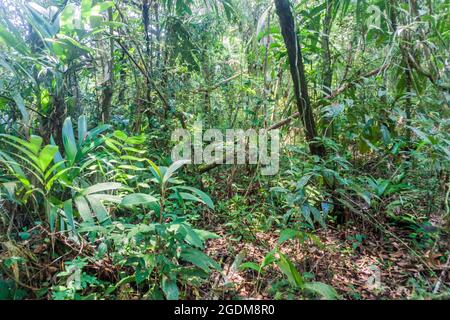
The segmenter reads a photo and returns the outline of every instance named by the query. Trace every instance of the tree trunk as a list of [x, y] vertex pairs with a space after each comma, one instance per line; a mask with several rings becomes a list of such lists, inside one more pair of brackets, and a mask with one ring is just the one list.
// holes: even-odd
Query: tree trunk
[[[324, 97], [328, 96], [331, 92], [332, 81], [333, 73], [331, 62], [331, 56], [329, 44], [329, 39], [332, 23], [332, 11], [334, 3], [334, 0], [326, 0], [326, 11], [325, 16], [323, 22], [323, 29], [321, 39], [322, 56], [323, 64], [322, 86], [323, 96]], [[333, 122], [329, 120], [330, 119], [325, 117], [322, 123], [324, 127], [324, 134], [329, 137], [333, 137]]]
[[[103, 84], [102, 88], [101, 111], [101, 121], [105, 123], [109, 122], [110, 118], [112, 97], [113, 93], [113, 74], [114, 54], [113, 31], [111, 26], [110, 31], [109, 47], [110, 51], [105, 57], [103, 69]], [[108, 20], [111, 22], [113, 19], [112, 12], [112, 8], [108, 8]]]
[[323, 85], [322, 83], [324, 97], [328, 96], [331, 92], [332, 78], [333, 75], [331, 65], [331, 57], [329, 45], [329, 38], [331, 29], [333, 4], [334, 0], [327, 0], [326, 3], [327, 7], [325, 15], [323, 22], [323, 30], [321, 39], [322, 53], [324, 67], [323, 72]]
[[317, 136], [316, 126], [313, 115], [309, 96], [307, 86], [302, 55], [299, 40], [296, 33], [294, 21], [289, 2], [288, 0], [275, 0], [276, 11], [279, 18], [282, 33], [288, 54], [291, 75], [293, 80], [295, 97], [296, 97], [297, 106], [304, 129], [306, 138], [310, 145], [310, 149], [312, 154], [322, 157], [325, 155], [325, 150], [322, 144], [318, 143], [315, 139]]

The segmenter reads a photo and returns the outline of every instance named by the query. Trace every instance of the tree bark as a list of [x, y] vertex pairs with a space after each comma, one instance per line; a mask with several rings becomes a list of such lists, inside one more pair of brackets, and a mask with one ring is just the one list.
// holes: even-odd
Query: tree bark
[[[326, 0], [326, 11], [325, 16], [323, 22], [323, 29], [321, 39], [321, 43], [323, 66], [322, 84], [323, 98], [331, 94], [331, 89], [333, 76], [333, 72], [331, 62], [331, 56], [329, 42], [329, 38], [331, 30], [332, 22], [332, 11], [334, 4], [334, 0]], [[324, 134], [329, 137], [333, 137], [333, 122], [329, 118], [325, 117], [322, 123], [324, 127]]]
[[324, 66], [323, 73], [323, 85], [322, 83], [324, 97], [329, 95], [331, 93], [332, 77], [333, 76], [331, 64], [331, 56], [329, 44], [329, 38], [331, 29], [333, 4], [334, 0], [326, 0], [326, 7], [327, 5], [325, 16], [323, 22], [323, 28], [321, 40], [322, 54], [323, 62]]
[[[101, 114], [100, 118], [103, 123], [109, 122], [111, 113], [111, 106], [113, 91], [113, 76], [114, 54], [113, 31], [111, 26], [110, 30], [109, 47], [109, 53], [104, 57], [105, 59], [103, 69], [103, 82], [101, 104]], [[112, 12], [112, 8], [108, 8], [108, 20], [111, 22], [113, 19]]]
[[299, 40], [296, 33], [294, 21], [289, 1], [287, 0], [275, 0], [276, 11], [279, 18], [282, 35], [287, 49], [291, 75], [293, 80], [295, 97], [296, 97], [297, 107], [304, 128], [306, 139], [310, 145], [310, 149], [312, 154], [322, 157], [325, 155], [325, 150], [322, 144], [316, 141], [317, 132], [308, 91], [302, 55]]

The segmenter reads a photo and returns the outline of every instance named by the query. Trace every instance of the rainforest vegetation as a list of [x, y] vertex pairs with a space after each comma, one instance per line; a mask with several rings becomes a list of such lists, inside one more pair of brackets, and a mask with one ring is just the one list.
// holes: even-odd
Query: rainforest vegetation
[[[74, 300], [157, 299], [450, 299], [449, 116], [450, 88], [450, 2], [444, 0], [0, 0], [0, 299]], [[171, 135], [177, 128], [201, 137], [207, 129], [237, 129], [279, 133], [278, 172], [264, 175], [261, 164], [200, 163], [172, 159], [172, 149], [178, 144]], [[246, 159], [247, 148], [240, 153]]]

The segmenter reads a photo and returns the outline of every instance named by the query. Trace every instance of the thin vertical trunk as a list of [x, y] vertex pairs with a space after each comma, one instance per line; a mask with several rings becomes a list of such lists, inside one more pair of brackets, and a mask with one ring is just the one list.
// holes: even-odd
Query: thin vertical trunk
[[145, 37], [146, 47], [146, 51], [147, 55], [149, 55], [150, 49], [150, 45], [149, 26], [149, 10], [150, 6], [149, 4], [149, 0], [145, 0], [143, 1], [142, 10], [142, 20], [144, 28]]
[[126, 62], [125, 56], [126, 58], [126, 56], [124, 52], [122, 52], [122, 54], [119, 61], [120, 61], [119, 65], [121, 66], [119, 73], [119, 79], [120, 87], [117, 99], [119, 105], [123, 104], [125, 99], [125, 92], [126, 88], [127, 74], [126, 69], [124, 66]]
[[156, 58], [156, 68], [159, 70], [161, 63], [160, 64], [161, 56], [161, 28], [159, 18], [159, 5], [158, 1], [155, 1], [154, 4], [155, 22], [157, 47]]
[[[101, 121], [105, 123], [109, 122], [111, 114], [111, 106], [113, 91], [113, 73], [114, 55], [114, 51], [113, 32], [112, 27], [110, 27], [109, 48], [109, 53], [105, 58], [103, 72], [103, 83], [101, 105]], [[112, 12], [112, 8], [108, 8], [108, 20], [111, 22], [113, 19]]]
[[327, 0], [326, 3], [327, 7], [325, 16], [323, 22], [323, 30], [321, 39], [322, 53], [322, 57], [324, 66], [323, 73], [323, 82], [322, 86], [323, 92], [324, 97], [330, 95], [331, 91], [332, 79], [333, 73], [332, 75], [331, 56], [329, 43], [329, 39], [331, 28], [332, 18], [333, 0]]
[[[202, 67], [203, 71], [204, 79], [206, 84], [206, 88], [209, 88], [212, 85], [211, 80], [210, 64], [209, 55], [207, 51], [207, 47], [206, 46], [203, 50], [203, 58], [204, 63]], [[206, 89], [204, 93], [204, 97], [203, 98], [204, 102], [204, 106], [203, 111], [205, 115], [209, 114], [211, 111], [211, 107], [210, 90]]]
[[315, 141], [317, 134], [316, 127], [309, 97], [303, 61], [299, 40], [296, 33], [294, 20], [288, 0], [275, 0], [276, 11], [279, 18], [282, 33], [288, 54], [291, 75], [293, 80], [294, 88], [298, 111], [304, 127], [306, 138], [310, 145], [310, 149], [312, 154], [322, 157], [325, 155], [325, 150], [322, 144]]
[[[323, 22], [323, 29], [321, 39], [322, 54], [323, 68], [323, 81], [322, 85], [323, 97], [329, 96], [331, 94], [331, 90], [333, 75], [332, 67], [331, 62], [331, 57], [329, 39], [331, 30], [332, 22], [332, 11], [334, 3], [334, 0], [326, 0], [326, 11], [325, 16]], [[324, 131], [327, 136], [332, 137], [333, 135], [333, 131], [332, 122], [328, 118], [324, 118], [324, 122], [323, 124], [325, 128]]]

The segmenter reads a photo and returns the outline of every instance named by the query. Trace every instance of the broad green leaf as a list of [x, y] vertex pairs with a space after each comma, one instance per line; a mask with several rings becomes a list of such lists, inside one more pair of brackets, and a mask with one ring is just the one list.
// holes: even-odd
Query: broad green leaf
[[58, 212], [58, 208], [47, 201], [46, 200], [46, 205], [45, 205], [47, 213], [47, 217], [50, 228], [50, 231], [53, 232], [55, 231], [56, 223], [58, 215], [57, 212]]
[[[26, 14], [27, 21], [32, 25], [34, 29], [41, 38], [43, 40], [52, 38], [58, 31], [58, 27], [51, 25], [50, 21], [47, 20], [46, 16], [48, 15], [48, 11], [34, 2], [28, 2], [30, 3], [25, 3], [24, 10]], [[47, 46], [48, 50], [50, 48]]]
[[104, 132], [110, 129], [111, 127], [111, 125], [106, 124], [102, 124], [96, 127], [91, 130], [87, 131], [87, 135], [86, 140], [91, 140], [95, 138]]
[[285, 255], [280, 252], [276, 252], [279, 256], [279, 257], [276, 261], [277, 266], [278, 266], [283, 273], [287, 276], [290, 283], [295, 286], [301, 288], [303, 287], [304, 281], [302, 277], [297, 270], [293, 264]]
[[90, 198], [95, 199], [99, 201], [106, 201], [111, 202], [116, 204], [120, 204], [122, 200], [122, 197], [117, 195], [106, 194], [100, 193], [95, 193], [89, 195]]
[[126, 196], [122, 199], [121, 204], [121, 205], [130, 206], [134, 206], [139, 205], [146, 204], [159, 201], [158, 200], [158, 199], [151, 195], [147, 194], [138, 193], [134, 193]]
[[163, 177], [162, 182], [163, 184], [167, 183], [167, 182], [178, 169], [183, 165], [191, 163], [191, 161], [190, 160], [182, 159], [184, 160], [179, 160], [175, 162], [168, 168]]
[[175, 199], [180, 198], [184, 200], [193, 201], [203, 203], [203, 201], [199, 198], [192, 194], [183, 192], [179, 192], [175, 193], [170, 196], [169, 195], [169, 199]]
[[60, 180], [63, 184], [67, 181], [64, 180], [65, 175], [72, 169], [70, 166], [69, 168], [65, 168], [59, 171], [50, 178], [47, 182], [45, 186], [46, 190], [51, 190], [53, 184], [56, 180], [60, 179]]
[[158, 181], [160, 184], [163, 178], [160, 168], [152, 161], [148, 159], [147, 160], [151, 167], [151, 171], [152, 173]]
[[74, 231], [75, 229], [75, 225], [73, 215], [72, 200], [70, 199], [68, 200], [66, 200], [63, 205], [63, 209], [66, 217], [68, 226], [70, 226], [71, 230], [70, 228], [69, 231]]
[[260, 272], [261, 270], [260, 265], [257, 264], [253, 262], [247, 262], [240, 264], [239, 268], [240, 270], [244, 270], [251, 269], [257, 272]]
[[220, 267], [217, 262], [216, 262], [204, 253], [203, 252], [196, 249], [188, 248], [187, 248], [182, 251], [181, 255], [181, 259], [182, 259], [195, 265], [200, 268], [206, 272], [210, 272], [211, 268], [219, 271]]
[[74, 4], [70, 3], [66, 5], [60, 16], [60, 23], [61, 29], [73, 30], [74, 29], [74, 25], [73, 21], [75, 16], [75, 10], [76, 8]]
[[68, 118], [66, 118], [63, 125], [62, 132], [63, 143], [65, 151], [65, 155], [67, 159], [70, 163], [74, 164], [77, 153], [77, 145], [75, 141], [74, 133], [71, 120], [69, 116]]
[[81, 146], [87, 137], [87, 117], [84, 115], [83, 115], [78, 118], [78, 145]]
[[118, 154], [121, 154], [121, 152], [119, 148], [115, 145], [113, 141], [115, 140], [111, 139], [106, 139], [105, 141], [105, 145], [111, 149]]
[[304, 289], [318, 295], [322, 298], [328, 300], [339, 300], [340, 298], [339, 294], [338, 294], [334, 288], [329, 285], [325, 284], [321, 282], [308, 282], [304, 284]]
[[0, 38], [2, 38], [9, 47], [13, 48], [18, 52], [26, 56], [30, 55], [30, 53], [28, 48], [24, 41], [19, 37], [11, 33], [5, 28], [1, 25], [0, 26]]
[[298, 230], [290, 229], [285, 229], [280, 232], [280, 236], [278, 241], [279, 245], [288, 240], [295, 239], [300, 239], [302, 235], [302, 232]]
[[[54, 162], [57, 163], [64, 161], [64, 160], [59, 150], [58, 150], [55, 155], [54, 158]], [[54, 140], [53, 135], [51, 135], [50, 140], [51, 145], [52, 145], [56, 146], [56, 142]], [[65, 167], [65, 165], [62, 166]]]
[[53, 145], [46, 145], [41, 151], [38, 158], [39, 162], [40, 169], [44, 172], [45, 172], [49, 165], [52, 161], [53, 160], [55, 155], [58, 150], [58, 147]]
[[[31, 135], [30, 140], [29, 142], [20, 138], [10, 135], [4, 134], [0, 134], [0, 136], [4, 137], [18, 143], [28, 149], [34, 155], [38, 155], [40, 149], [42, 144], [43, 140], [40, 136]], [[14, 144], [11, 145], [14, 146]]]
[[0, 162], [6, 165], [7, 168], [13, 173], [19, 176], [24, 178], [25, 176], [25, 174], [18, 163], [7, 154], [0, 150]]
[[93, 8], [93, 12], [95, 9], [95, 13], [99, 13], [104, 11], [114, 6], [114, 2], [112, 1], [103, 1], [103, 2], [96, 4]]
[[97, 253], [98, 258], [103, 258], [107, 252], [108, 247], [106, 243], [104, 242], [103, 242], [98, 246]]
[[212, 200], [211, 199], [207, 194], [200, 190], [199, 189], [187, 186], [176, 186], [178, 187], [174, 187], [174, 189], [181, 189], [188, 190], [195, 193], [196, 194], [200, 197], [201, 201], [202, 202], [208, 206], [209, 208], [214, 209], [214, 205]]
[[197, 229], [193, 229], [197, 234], [203, 241], [210, 239], [215, 239], [220, 238], [220, 236], [212, 232], [204, 230]]
[[203, 242], [202, 240], [198, 235], [190, 226], [186, 225], [184, 225], [184, 228], [186, 231], [185, 241], [190, 244], [198, 248], [203, 249]]
[[80, 196], [75, 198], [75, 203], [82, 220], [91, 224], [94, 222], [91, 209], [90, 210], [89, 205], [87, 201], [83, 196]]
[[98, 198], [87, 195], [86, 198], [90, 205], [94, 214], [98, 221], [100, 225], [107, 225], [111, 224], [111, 221], [108, 212], [104, 206]]
[[92, 0], [82, 0], [81, 3], [81, 16], [83, 20], [85, 20], [90, 17], [92, 6]]
[[29, 117], [28, 111], [27, 110], [25, 106], [25, 102], [20, 94], [21, 93], [15, 92], [13, 96], [13, 98], [21, 113], [22, 117], [24, 123], [28, 123]]
[[122, 188], [122, 184], [113, 182], [107, 182], [103, 183], [99, 183], [94, 185], [87, 188], [83, 191], [82, 192], [83, 195], [89, 195], [95, 193], [106, 191], [115, 190]]
[[176, 280], [166, 277], [168, 276], [163, 276], [161, 284], [161, 288], [164, 293], [164, 294], [168, 300], [178, 300], [179, 296], [179, 291], [176, 282]]

